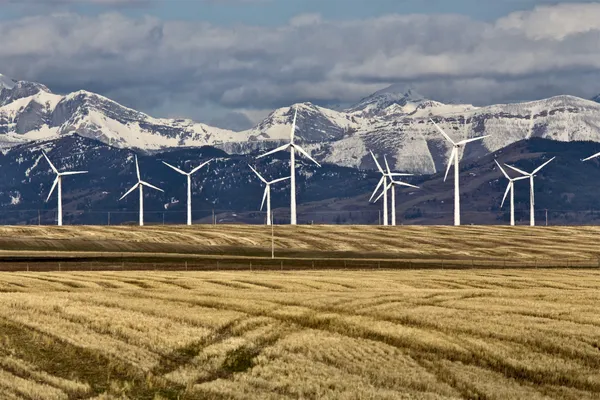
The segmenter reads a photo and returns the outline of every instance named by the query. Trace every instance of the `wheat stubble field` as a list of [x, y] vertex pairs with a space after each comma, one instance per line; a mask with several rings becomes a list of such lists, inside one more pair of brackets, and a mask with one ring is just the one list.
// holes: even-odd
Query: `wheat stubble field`
[[245, 399], [399, 399], [543, 399], [596, 399], [600, 397], [600, 270], [563, 269], [497, 270], [460, 270], [237, 272], [110, 272], [0, 273], [0, 397], [4, 399]]
[[[539, 260], [541, 266], [548, 262], [567, 267], [570, 261], [600, 268], [600, 249], [597, 245], [600, 234], [600, 227], [463, 226], [459, 227], [437, 226], [401, 226], [391, 227], [369, 226], [276, 226], [274, 230], [274, 248], [277, 257], [290, 260], [307, 259], [367, 259], [424, 261], [429, 260], [459, 260], [457, 266], [465, 260], [490, 261], [489, 266], [533, 266], [533, 260]], [[8, 258], [24, 257], [48, 260], [59, 257], [77, 257], [83, 260], [145, 257], [147, 261], [173, 260], [177, 262], [233, 257], [241, 259], [271, 259], [271, 228], [266, 226], [246, 225], [196, 225], [191, 227], [166, 225], [140, 227], [118, 226], [0, 226], [0, 263]]]

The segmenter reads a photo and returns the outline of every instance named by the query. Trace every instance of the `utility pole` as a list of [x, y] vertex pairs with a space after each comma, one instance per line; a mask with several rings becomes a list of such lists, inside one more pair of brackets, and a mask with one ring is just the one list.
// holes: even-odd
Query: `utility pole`
[[108, 221], [107, 223], [110, 227], [110, 220], [111, 214], [109, 210], [108, 213]]
[[212, 215], [213, 225], [217, 224], [216, 223], [215, 216], [214, 208], [212, 211]]
[[38, 226], [41, 225], [41, 213], [39, 209], [38, 210]]
[[548, 226], [548, 209], [545, 209], [545, 225]]

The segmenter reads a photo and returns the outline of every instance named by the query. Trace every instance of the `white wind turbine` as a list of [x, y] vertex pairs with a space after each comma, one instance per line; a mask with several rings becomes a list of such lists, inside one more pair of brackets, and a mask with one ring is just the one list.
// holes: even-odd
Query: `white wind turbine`
[[192, 220], [191, 199], [192, 195], [191, 188], [191, 175], [192, 175], [213, 160], [212, 159], [205, 162], [188, 173], [187, 173], [180, 169], [163, 161], [163, 165], [164, 164], [179, 173], [187, 177], [187, 225], [192, 225]]
[[510, 222], [511, 226], [515, 225], [514, 202], [514, 182], [520, 180], [527, 179], [527, 176], [523, 176], [515, 178], [511, 178], [495, 159], [494, 160], [499, 168], [503, 174], [509, 181], [508, 185], [504, 194], [504, 196], [501, 204], [501, 208], [502, 208], [507, 196], [510, 190], [511, 196]]
[[295, 152], [297, 151], [312, 161], [318, 166], [321, 167], [321, 165], [309, 155], [306, 151], [296, 144], [294, 142], [294, 135], [296, 126], [297, 108], [295, 108], [294, 116], [290, 136], [290, 143], [286, 144], [257, 157], [258, 159], [274, 153], [290, 149], [290, 170], [291, 188], [290, 205], [291, 225], [297, 225], [296, 206], [295, 161]]
[[262, 211], [266, 198], [267, 202], [267, 225], [272, 225], [271, 216], [271, 191], [270, 189], [272, 184], [276, 183], [290, 179], [290, 177], [286, 177], [273, 180], [269, 182], [262, 177], [253, 167], [249, 165], [252, 170], [266, 186], [264, 192], [260, 210]]
[[[369, 201], [371, 201], [377, 192], [379, 188], [383, 185], [382, 194], [374, 201], [377, 202], [383, 195], [383, 222], [384, 226], [388, 226], [388, 206], [387, 191], [392, 187], [388, 185], [387, 180], [393, 181], [393, 176], [412, 176], [412, 174], [394, 173], [391, 172], [387, 163], [387, 160], [384, 155], [384, 158], [386, 165], [388, 171], [386, 173], [381, 167], [372, 151], [370, 151], [373, 159], [378, 169], [382, 176]], [[395, 192], [392, 193], [394, 203], [392, 205], [393, 210], [393, 214], [392, 221], [395, 226]]]
[[534, 188], [534, 177], [539, 171], [553, 160], [556, 158], [552, 156], [552, 158], [537, 168], [531, 173], [528, 173], [517, 168], [516, 167], [505, 164], [508, 167], [520, 173], [525, 177], [530, 179], [530, 226], [535, 226], [535, 216], [534, 211], [535, 211]]
[[119, 199], [120, 201], [132, 192], [137, 188], [139, 188], [139, 225], [142, 226], [144, 225], [143, 208], [143, 186], [146, 186], [162, 192], [164, 192], [163, 190], [148, 183], [142, 180], [141, 180], [139, 167], [137, 158], [136, 154], [135, 159], [136, 171], [138, 182]]
[[[387, 176], [390, 177], [390, 182], [386, 190], [391, 189], [391, 201], [392, 206], [391, 215], [392, 215], [391, 220], [391, 225], [396, 227], [396, 208], [395, 191], [396, 185], [410, 187], [414, 188], [419, 189], [419, 187], [414, 185], [409, 184], [405, 182], [393, 180], [393, 176], [412, 176], [412, 174], [398, 174], [392, 173], [389, 167], [386, 157], [384, 155], [384, 159], [386, 166], [387, 172]], [[386, 195], [384, 190], [375, 201], [376, 203], [382, 196]]]
[[46, 202], [49, 200], [56, 186], [58, 185], [58, 200], [57, 223], [58, 227], [63, 225], [62, 220], [62, 177], [69, 175], [74, 175], [87, 173], [89, 171], [80, 171], [60, 172], [58, 171], [47, 156], [45, 152], [41, 152], [50, 165], [55, 174], [57, 175], [54, 181], [51, 189], [47, 198]]
[[454, 178], [455, 184], [454, 203], [454, 225], [458, 227], [461, 223], [460, 218], [460, 200], [459, 177], [459, 152], [460, 148], [465, 146], [468, 143], [483, 139], [491, 135], [480, 136], [482, 137], [467, 139], [458, 142], [454, 142], [431, 118], [430, 120], [444, 137], [453, 145], [453, 148], [449, 160], [444, 179], [445, 182], [451, 166], [454, 162]]

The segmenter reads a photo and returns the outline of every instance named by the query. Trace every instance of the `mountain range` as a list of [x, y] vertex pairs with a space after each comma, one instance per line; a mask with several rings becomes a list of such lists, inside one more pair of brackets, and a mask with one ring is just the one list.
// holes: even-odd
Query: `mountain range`
[[271, 148], [288, 139], [295, 107], [298, 112], [296, 137], [318, 161], [340, 166], [365, 169], [375, 169], [369, 150], [379, 155], [386, 154], [392, 168], [418, 174], [432, 174], [443, 169], [451, 148], [430, 123], [431, 118], [457, 140], [486, 134], [491, 136], [470, 146], [459, 156], [466, 159], [475, 159], [524, 139], [545, 138], [564, 142], [575, 141], [600, 141], [600, 103], [568, 95], [528, 102], [477, 107], [469, 104], [445, 104], [425, 98], [414, 91], [400, 86], [392, 86], [364, 98], [348, 109], [336, 111], [308, 103], [301, 103], [275, 110], [253, 128], [239, 132], [214, 127], [187, 119], [156, 118], [121, 105], [103, 96], [85, 91], [80, 91], [63, 95], [53, 94], [44, 84], [14, 80], [0, 74], [0, 148], [7, 148], [37, 140], [47, 140], [74, 133], [116, 147], [148, 152], [165, 151], [171, 148], [213, 146], [232, 154], [249, 154], [260, 149]]

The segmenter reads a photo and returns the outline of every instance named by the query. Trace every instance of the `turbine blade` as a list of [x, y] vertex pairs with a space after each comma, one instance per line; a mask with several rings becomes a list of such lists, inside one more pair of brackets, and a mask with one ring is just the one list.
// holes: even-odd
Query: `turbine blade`
[[290, 179], [292, 178], [290, 177], [283, 177], [285, 178], [280, 178], [272, 181], [270, 182], [269, 183], [269, 184], [273, 184], [276, 183]]
[[450, 168], [453, 163], [455, 153], [457, 150], [456, 146], [455, 148], [454, 146], [450, 156], [447, 167], [444, 179], [444, 183], [446, 181]]
[[600, 152], [598, 153], [597, 153], [591, 156], [581, 160], [582, 161], [587, 161], [589, 160], [597, 157], [600, 156]]
[[248, 164], [248, 165], [252, 170], [259, 178], [260, 180], [266, 184], [268, 184], [268, 183], [254, 168]]
[[410, 187], [418, 189], [420, 189], [420, 187], [404, 182], [400, 181], [391, 181], [395, 184], [402, 186]]
[[288, 144], [281, 146], [266, 153], [255, 158], [257, 158], [258, 159], [275, 153], [281, 151], [286, 150], [289, 146], [290, 148], [291, 144]]
[[163, 192], [165, 191], [161, 189], [148, 183], [144, 181], [143, 181], [138, 182], [142, 185], [152, 188], [159, 191]]
[[522, 177], [512, 178], [511, 181], [517, 181], [527, 179], [530, 177], [528, 176], [520, 176]]
[[47, 156], [45, 152], [43, 150], [42, 153], [45, 158], [50, 165], [52, 170], [56, 173], [58, 174], [58, 171]]
[[264, 203], [266, 199], [268, 191], [269, 186], [267, 185], [265, 188], [262, 201], [261, 204], [260, 211], [264, 210], [263, 209]]
[[83, 174], [88, 173], [88, 171], [67, 171], [69, 172], [64, 172], [58, 174], [61, 176], [72, 175]]
[[375, 162], [377, 167], [380, 172], [380, 173], [385, 174], [385, 173], [381, 167], [372, 151], [370, 151], [371, 154], [373, 159]]
[[302, 154], [309, 159], [319, 167], [321, 167], [321, 165], [313, 158], [303, 149], [297, 145], [293, 144], [291, 146]]
[[369, 200], [370, 203], [371, 201], [383, 183], [385, 179], [385, 177], [381, 177], [383, 178], [380, 178], [379, 182], [374, 191], [372, 195]]
[[54, 190], [57, 185], [59, 178], [59, 176], [57, 176], [54, 181], [48, 196], [46, 202], [49, 200]]
[[544, 167], [556, 158], [557, 157], [554, 157], [552, 158], [537, 168], [532, 172], [532, 175], [534, 175], [538, 172]]
[[187, 175], [187, 173], [186, 173], [180, 169], [164, 161], [162, 161], [162, 163], [179, 173], [185, 175]]
[[528, 173], [517, 168], [507, 164], [505, 164], [505, 166], [514, 170], [517, 172], [521, 173], [521, 174], [526, 176], [530, 176], [531, 174]]
[[506, 172], [501, 166], [498, 162], [497, 160], [494, 160], [498, 167], [506, 178], [510, 180], [512, 179], [510, 177]]
[[387, 161], [386, 155], [384, 155], [384, 160], [386, 167], [388, 175], [389, 176], [391, 176], [391, 171], [389, 165]]
[[209, 163], [215, 159], [211, 159], [203, 163], [199, 166], [193, 169], [192, 170], [189, 174], [190, 175], [194, 174], [196, 172], [205, 166]]
[[501, 205], [501, 209], [502, 208], [508, 194], [510, 190], [513, 185], [513, 181], [511, 179], [508, 184], [506, 189], [504, 195]]
[[381, 194], [376, 198], [374, 202], [376, 203], [384, 194], [385, 192], [386, 191], [390, 189], [392, 187], [393, 183], [390, 183], [387, 187], [382, 190]]
[[138, 181], [140, 181], [141, 180], [139, 166], [138, 162], [137, 155], [135, 155], [136, 174], [137, 174]]
[[454, 142], [439, 126], [430, 118], [430, 120], [442, 135], [449, 141], [454, 145], [458, 144]]
[[485, 138], [491, 136], [489, 135], [484, 135], [486, 136], [475, 137], [477, 138], [466, 139], [457, 143], [457, 145], [462, 145], [479, 140], [481, 140]]
[[138, 182], [119, 199], [119, 201], [126, 197], [128, 195], [136, 189], [137, 189], [140, 184], [139, 182]]
[[398, 176], [414, 176], [414, 174], [406, 173], [392, 173], [390, 174], [387, 175], [391, 177]]

